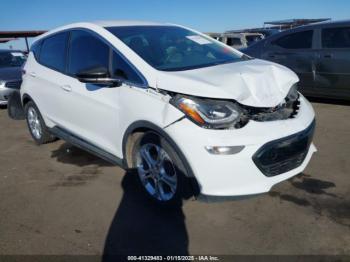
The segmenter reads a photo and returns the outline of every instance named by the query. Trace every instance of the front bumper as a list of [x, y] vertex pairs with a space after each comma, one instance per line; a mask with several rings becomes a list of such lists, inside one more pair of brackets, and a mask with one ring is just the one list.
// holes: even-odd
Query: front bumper
[[[254, 156], [267, 144], [273, 141], [289, 137], [304, 131], [311, 125], [314, 119], [315, 115], [311, 105], [302, 95], [300, 101], [300, 108], [298, 114], [293, 119], [262, 122], [250, 121], [244, 128], [233, 130], [211, 130], [202, 128], [185, 119], [164, 129], [177, 144], [189, 163], [200, 187], [201, 194], [208, 196], [238, 196], [253, 195], [268, 192], [273, 185], [298, 174], [302, 172], [310, 160], [312, 155], [317, 150], [310, 140], [299, 164], [294, 168], [284, 169], [287, 171], [273, 176], [268, 176], [262, 172], [261, 167], [254, 162]], [[217, 155], [211, 154], [204, 148], [207, 146], [244, 146], [244, 148], [240, 153], [229, 155]]]
[[8, 101], [9, 98], [12, 93], [16, 91], [16, 89], [9, 88], [5, 87], [0, 87], [0, 105], [7, 105]]

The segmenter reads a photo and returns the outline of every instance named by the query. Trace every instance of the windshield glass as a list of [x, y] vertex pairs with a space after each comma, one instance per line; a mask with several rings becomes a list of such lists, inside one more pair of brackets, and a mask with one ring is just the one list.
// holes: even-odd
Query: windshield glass
[[22, 66], [26, 59], [25, 55], [23, 53], [13, 51], [15, 52], [0, 52], [0, 67], [18, 67]]
[[175, 26], [124, 26], [122, 27], [108, 27], [107, 29], [127, 45], [149, 64], [158, 70], [169, 71], [175, 71], [186, 70], [205, 67], [232, 62], [241, 61], [243, 58], [229, 48], [216, 43], [209, 37], [205, 37], [186, 29]]

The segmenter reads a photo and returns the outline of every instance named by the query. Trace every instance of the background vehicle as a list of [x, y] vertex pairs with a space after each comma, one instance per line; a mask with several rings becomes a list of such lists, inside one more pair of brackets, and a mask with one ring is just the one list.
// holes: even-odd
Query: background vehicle
[[227, 45], [237, 49], [245, 48], [256, 42], [261, 41], [264, 37], [264, 35], [260, 33], [250, 33], [246, 32], [244, 33], [222, 33], [220, 37], [216, 38]]
[[272, 61], [288, 67], [298, 74], [300, 81], [299, 87], [302, 93], [306, 95], [329, 98], [350, 99], [350, 21], [341, 21], [337, 22], [325, 22], [299, 27], [279, 33], [263, 40], [241, 51], [253, 57]]
[[226, 34], [237, 33], [257, 33], [262, 35], [264, 37], [256, 40], [261, 40], [264, 38], [266, 38], [274, 34], [281, 32], [282, 31], [276, 28], [252, 28], [250, 29], [233, 30], [229, 30], [225, 32]]
[[21, 51], [13, 50], [0, 50], [0, 105], [7, 105], [8, 100], [10, 96], [14, 91], [19, 89], [21, 84], [21, 68], [26, 59], [25, 53]]

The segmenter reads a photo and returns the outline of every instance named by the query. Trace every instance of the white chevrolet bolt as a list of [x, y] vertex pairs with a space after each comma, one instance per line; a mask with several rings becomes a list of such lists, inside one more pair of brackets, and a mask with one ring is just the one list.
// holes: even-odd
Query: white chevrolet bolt
[[24, 71], [21, 98], [30, 132], [36, 143], [41, 144], [60, 138], [125, 168], [134, 170], [146, 194], [156, 201], [170, 203], [189, 194], [211, 197], [238, 197], [268, 192], [273, 185], [298, 174], [304, 170], [316, 148], [311, 142], [315, 126], [315, 116], [312, 106], [297, 90], [298, 77], [290, 70], [278, 64], [252, 58], [203, 34], [179, 25], [132, 21], [106, 21], [93, 23], [77, 23], [53, 30], [39, 37], [32, 46]]

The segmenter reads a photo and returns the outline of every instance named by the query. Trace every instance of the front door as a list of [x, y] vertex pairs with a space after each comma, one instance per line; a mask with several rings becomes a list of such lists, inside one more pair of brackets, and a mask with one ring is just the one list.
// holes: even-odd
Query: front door
[[76, 77], [76, 74], [81, 71], [96, 67], [103, 67], [109, 70], [110, 64], [111, 49], [109, 45], [92, 32], [83, 30], [73, 30], [70, 35], [68, 58], [68, 66], [67, 73], [70, 77], [62, 84], [66, 91], [66, 99], [64, 105], [64, 109], [65, 121], [64, 128], [83, 139], [108, 152], [119, 156], [116, 145], [114, 143], [115, 139], [115, 130], [118, 130], [118, 124], [119, 106], [118, 108], [119, 91], [118, 87], [113, 88], [105, 86], [81, 83]]

